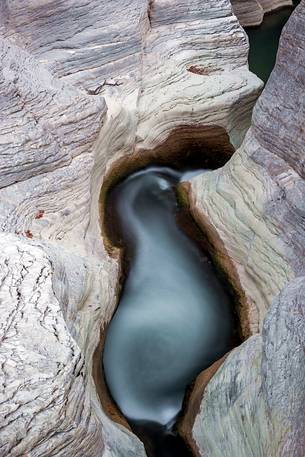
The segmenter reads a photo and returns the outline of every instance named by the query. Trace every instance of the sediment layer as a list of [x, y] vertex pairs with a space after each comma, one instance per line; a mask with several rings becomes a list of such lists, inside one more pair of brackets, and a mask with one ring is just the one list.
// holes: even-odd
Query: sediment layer
[[92, 358], [99, 339], [99, 330], [107, 324], [115, 308], [119, 272], [118, 259], [109, 256], [101, 240], [99, 195], [105, 178], [119, 159], [137, 165], [141, 156], [152, 161], [155, 153], [169, 137], [174, 153], [179, 153], [182, 144], [196, 147], [189, 132], [200, 132], [200, 145], [219, 143], [219, 130], [224, 131], [235, 148], [240, 146], [250, 122], [252, 107], [261, 89], [261, 81], [249, 72], [247, 65], [248, 43], [244, 32], [233, 14], [228, 0], [151, 1], [137, 0], [119, 2], [79, 1], [16, 2], [10, 0], [0, 5], [1, 99], [0, 191], [1, 299], [1, 407], [0, 454], [13, 457], [22, 454], [34, 456], [145, 456], [143, 445], [131, 432], [110, 420], [101, 407], [92, 378]]
[[[303, 160], [305, 141], [303, 129], [304, 115], [304, 68], [298, 63], [305, 60], [305, 2], [303, 1], [292, 15], [282, 36], [276, 66], [264, 90], [255, 107], [251, 126], [242, 145], [222, 169], [199, 176], [192, 181], [190, 191], [194, 214], [201, 217], [210, 229], [211, 237], [215, 232], [221, 241], [215, 247], [219, 258], [228, 256], [235, 267], [241, 286], [247, 297], [251, 337], [240, 346], [232, 351], [206, 387], [202, 385], [202, 400], [189, 438], [200, 455], [245, 457], [252, 454], [257, 457], [274, 456], [303, 456], [305, 447], [304, 436], [304, 381], [305, 377], [304, 352], [304, 292], [304, 204], [305, 194]], [[196, 398], [199, 394], [197, 385]]]

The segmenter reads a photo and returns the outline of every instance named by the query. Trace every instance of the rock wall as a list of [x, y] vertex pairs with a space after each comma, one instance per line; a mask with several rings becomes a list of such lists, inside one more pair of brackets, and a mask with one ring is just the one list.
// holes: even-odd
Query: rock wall
[[201, 456], [229, 457], [233, 456], [244, 457], [251, 455], [258, 457], [303, 457], [305, 450], [305, 437], [304, 432], [305, 414], [304, 410], [305, 396], [305, 373], [304, 364], [305, 328], [304, 311], [305, 277], [300, 277], [290, 282], [271, 306], [264, 323], [262, 334], [254, 335], [239, 347], [231, 352], [206, 387], [202, 398], [199, 413], [193, 422], [192, 439], [195, 455]]
[[190, 195], [197, 217], [206, 225], [211, 237], [216, 231], [222, 243], [218, 243], [216, 255], [220, 257], [228, 256], [235, 267], [236, 275], [242, 289], [247, 291], [248, 308], [251, 333], [258, 332], [261, 328], [266, 311], [273, 298], [278, 294], [286, 282], [295, 276], [303, 274], [303, 241], [304, 233], [302, 229], [304, 180], [302, 156], [305, 142], [303, 131], [303, 68], [299, 64], [305, 54], [305, 44], [303, 35], [305, 11], [305, 2], [303, 1], [292, 16], [285, 28], [284, 38], [281, 39], [276, 66], [261, 96], [255, 106], [251, 126], [242, 145], [223, 168], [198, 177], [193, 181]]
[[251, 126], [241, 147], [222, 169], [195, 178], [192, 183], [191, 191], [194, 213], [206, 226], [211, 238], [218, 236], [217, 255], [220, 260], [228, 255], [235, 268], [235, 272], [248, 300], [247, 305], [250, 334], [257, 333], [228, 355], [224, 363], [211, 380], [205, 390], [203, 385], [201, 391], [202, 399], [198, 413], [194, 420], [193, 430], [188, 437], [198, 454], [203, 456], [285, 456], [302, 457], [305, 451], [304, 416], [305, 393], [304, 386], [305, 373], [304, 354], [304, 309], [305, 295], [304, 264], [304, 207], [305, 195], [303, 161], [305, 138], [303, 129], [304, 115], [304, 67], [299, 63], [305, 60], [305, 3], [303, 0], [286, 25], [280, 44], [276, 66], [264, 90], [255, 107]]
[[190, 147], [194, 131], [203, 145], [218, 141], [222, 130], [236, 148], [240, 145], [250, 121], [252, 107], [261, 89], [261, 82], [247, 70], [247, 39], [231, 10], [229, 1], [173, 0], [130, 0], [122, 2], [91, 0], [62, 0], [27, 1], [8, 0], [0, 4], [0, 50], [1, 54], [0, 93], [1, 138], [0, 149], [0, 248], [1, 342], [0, 409], [3, 425], [0, 430], [0, 456], [97, 456], [140, 457], [145, 455], [143, 446], [131, 432], [110, 420], [101, 407], [92, 378], [92, 357], [99, 338], [99, 329], [108, 322], [115, 308], [119, 268], [117, 259], [109, 257], [101, 240], [99, 194], [106, 177], [120, 158], [122, 168], [128, 160], [135, 167], [152, 157], [169, 137], [175, 153], [185, 140]]
[[144, 455], [143, 447], [130, 433], [115, 426], [102, 411], [96, 395], [91, 375], [92, 355], [97, 342], [101, 323], [109, 318], [113, 304], [117, 267], [107, 260], [86, 256], [86, 246], [82, 240], [89, 222], [90, 184], [94, 161], [92, 149], [101, 128], [107, 108], [102, 97], [94, 97], [54, 77], [27, 52], [6, 39], [1, 39], [1, 144], [0, 187], [1, 201], [0, 270], [1, 344], [0, 351], [1, 367], [0, 413], [1, 417], [0, 456], [32, 455], [80, 456], [87, 455], [121, 455], [122, 449], [129, 449], [133, 456]]
[[261, 24], [264, 18], [264, 14], [286, 6], [293, 6], [293, 0], [231, 0], [232, 5], [234, 13], [240, 21], [241, 25], [245, 27], [252, 26], [256, 26]]

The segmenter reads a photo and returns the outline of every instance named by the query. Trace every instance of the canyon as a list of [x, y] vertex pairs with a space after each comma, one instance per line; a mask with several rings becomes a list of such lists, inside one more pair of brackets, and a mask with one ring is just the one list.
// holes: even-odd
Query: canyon
[[113, 246], [105, 228], [105, 203], [109, 190], [127, 175], [146, 166], [187, 160], [189, 154], [200, 157], [201, 167], [213, 161], [213, 169], [179, 185], [189, 211], [206, 236], [212, 256], [236, 292], [242, 343], [197, 377], [178, 427], [195, 456], [261, 457], [304, 456], [304, 406], [305, 402], [304, 327], [305, 274], [304, 269], [304, 121], [305, 1], [301, 0], [284, 29], [275, 68], [262, 93], [263, 82], [248, 69], [248, 38], [242, 26], [261, 23], [263, 12], [282, 6], [282, 2], [211, 0], [124, 0], [120, 2], [92, 0], [50, 0], [22, 2], [9, 0], [0, 3], [1, 104], [0, 143], [0, 327], [1, 331], [0, 362], [0, 456], [63, 456], [145, 457], [144, 446], [108, 398], [95, 361], [119, 299], [121, 271], [120, 249]]

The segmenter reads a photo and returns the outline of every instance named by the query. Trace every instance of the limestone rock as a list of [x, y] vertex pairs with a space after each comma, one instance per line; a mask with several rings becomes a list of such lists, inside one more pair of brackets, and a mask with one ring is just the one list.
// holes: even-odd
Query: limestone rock
[[243, 27], [258, 25], [262, 23], [264, 15], [264, 10], [259, 0], [231, 0], [231, 2], [234, 13]]
[[290, 279], [304, 273], [304, 232], [303, 228], [304, 206], [304, 184], [303, 155], [305, 140], [303, 129], [304, 115], [304, 68], [298, 64], [305, 58], [305, 2], [302, 2], [291, 17], [286, 26], [284, 35], [281, 39], [276, 66], [264, 90], [255, 107], [251, 126], [241, 147], [223, 168], [197, 177], [193, 180], [190, 195], [195, 217], [205, 225], [210, 235], [215, 241], [216, 254], [220, 260], [225, 257], [230, 265], [230, 273], [241, 292], [246, 294], [246, 313], [243, 317], [245, 334], [257, 333], [261, 328], [267, 309], [273, 299]]
[[[202, 386], [203, 397], [191, 431], [188, 426], [188, 437], [199, 456], [208, 456], [303, 457], [305, 450], [304, 416], [305, 392], [304, 334], [305, 326], [304, 312], [305, 294], [304, 261], [304, 207], [305, 195], [303, 161], [305, 138], [303, 129], [304, 117], [304, 68], [300, 64], [305, 58], [305, 3], [303, 0], [287, 23], [281, 40], [276, 67], [255, 107], [251, 126], [241, 147], [222, 169], [196, 177], [191, 184], [190, 196], [194, 214], [206, 228], [215, 248], [218, 259], [229, 271], [245, 300], [242, 312], [244, 333], [252, 336], [239, 347], [231, 352], [206, 387]], [[196, 396], [198, 405], [199, 388], [197, 385]]]
[[68, 456], [140, 457], [145, 455], [143, 446], [131, 432], [110, 420], [102, 409], [92, 377], [92, 361], [101, 328], [107, 324], [115, 308], [119, 270], [118, 259], [108, 256], [101, 238], [99, 194], [113, 166], [120, 159], [138, 166], [156, 154], [167, 154], [167, 150], [157, 150], [168, 140], [174, 152], [191, 143], [195, 134], [199, 145], [230, 143], [239, 147], [249, 126], [252, 107], [261, 89], [261, 81], [249, 72], [247, 64], [248, 43], [245, 34], [232, 12], [229, 1], [173, 0], [136, 0], [120, 2], [92, 0], [51, 0], [23, 2], [8, 0], [0, 4], [0, 49], [1, 57], [0, 90], [1, 141], [0, 146], [0, 253], [1, 334], [3, 338], [0, 351], [3, 370], [0, 375], [1, 409], [5, 422], [0, 431], [0, 455], [13, 457], [22, 454], [32, 456]]
[[305, 277], [300, 277], [290, 282], [272, 304], [265, 320], [262, 334], [253, 336], [239, 347], [232, 351], [206, 387], [201, 402], [200, 411], [195, 420], [192, 435], [194, 450], [200, 455], [210, 457], [246, 457], [250, 456], [261, 457], [302, 457], [305, 452], [305, 436], [304, 432], [305, 416], [304, 406], [305, 402], [305, 324], [304, 313]]
[[231, 0], [232, 5], [234, 13], [240, 21], [241, 25], [245, 27], [252, 26], [256, 26], [261, 24], [264, 18], [264, 14], [275, 10], [285, 6], [292, 6], [293, 3], [292, 0]]
[[85, 246], [81, 240], [88, 224], [88, 209], [90, 201], [90, 185], [94, 163], [93, 146], [98, 136], [107, 109], [102, 97], [92, 97], [84, 92], [53, 77], [48, 70], [26, 52], [6, 39], [0, 41], [1, 63], [1, 143], [0, 186], [1, 202], [0, 267], [1, 338], [0, 355], [2, 369], [0, 379], [1, 412], [0, 456], [32, 455], [39, 456], [128, 455], [135, 457], [144, 455], [143, 445], [129, 432], [111, 422], [101, 409], [91, 375], [93, 353], [99, 338], [100, 324], [109, 318], [109, 306], [113, 305], [117, 268], [113, 262], [103, 259], [108, 268], [103, 269], [100, 259], [85, 256]]
[[[1, 425], [0, 444], [0, 456], [30, 455], [37, 457], [43, 456], [126, 455], [137, 457], [144, 454], [142, 446], [129, 433], [114, 426], [100, 408], [92, 383], [88, 356], [94, 349], [94, 339], [88, 342], [89, 331], [98, 335], [101, 312], [101, 303], [95, 291], [87, 308], [84, 303], [84, 287], [91, 288], [96, 276], [102, 277], [99, 265], [90, 265], [81, 257], [69, 251], [37, 241], [28, 241], [14, 235], [2, 234], [0, 238], [0, 283], [1, 336], [0, 359], [1, 363], [0, 406]], [[107, 293], [106, 284], [103, 280], [103, 292]]]

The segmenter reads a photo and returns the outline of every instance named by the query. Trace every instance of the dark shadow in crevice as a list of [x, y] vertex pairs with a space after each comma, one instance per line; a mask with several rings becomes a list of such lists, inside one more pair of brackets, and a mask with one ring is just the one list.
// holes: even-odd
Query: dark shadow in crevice
[[244, 28], [249, 38], [249, 46], [250, 46], [248, 59], [249, 63], [249, 69], [266, 83], [275, 65], [280, 38], [283, 28], [297, 5], [300, 1], [294, 1], [294, 5], [292, 7], [287, 6], [272, 12], [265, 14], [262, 24], [258, 26]]

